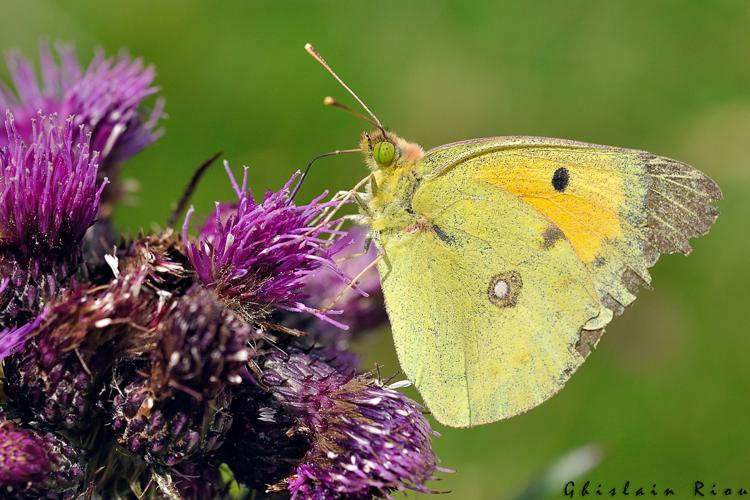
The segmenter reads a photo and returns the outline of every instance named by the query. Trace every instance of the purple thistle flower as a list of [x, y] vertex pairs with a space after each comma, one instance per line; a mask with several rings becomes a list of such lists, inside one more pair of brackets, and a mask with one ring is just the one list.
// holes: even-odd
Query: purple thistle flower
[[[72, 114], [75, 126], [83, 124], [91, 131], [91, 149], [100, 153], [105, 173], [111, 177], [116, 164], [132, 156], [157, 139], [163, 132], [156, 127], [163, 110], [162, 100], [158, 101], [151, 113], [146, 115], [140, 107], [143, 100], [159, 90], [153, 85], [155, 69], [145, 65], [141, 59], [131, 59], [124, 51], [115, 58], [106, 58], [102, 50], [97, 50], [94, 58], [86, 70], [82, 69], [72, 46], [60, 43], [56, 47], [58, 63], [47, 44], [42, 44], [40, 48], [41, 83], [37, 77], [32, 64], [17, 52], [7, 55], [7, 63], [15, 91], [0, 83], [0, 110], [13, 113], [17, 121], [18, 133], [26, 140], [30, 140], [32, 133], [32, 121], [39, 111], [47, 115], [57, 114], [60, 123]], [[0, 133], [0, 146], [14, 139]]]
[[329, 318], [335, 311], [324, 312], [312, 309], [302, 302], [306, 297], [303, 289], [310, 276], [322, 269], [328, 269], [343, 282], [348, 281], [332, 258], [350, 241], [340, 237], [343, 233], [334, 229], [339, 220], [315, 224], [324, 211], [332, 207], [332, 203], [321, 203], [325, 193], [306, 205], [296, 205], [289, 201], [290, 188], [298, 174], [294, 175], [279, 192], [267, 192], [262, 202], [256, 203], [247, 187], [247, 167], [240, 187], [236, 181], [226, 161], [225, 167], [238, 198], [237, 205], [217, 205], [213, 218], [203, 229], [196, 243], [188, 238], [189, 221], [194, 209], [189, 210], [183, 226], [183, 240], [186, 253], [201, 281], [230, 303], [238, 306], [246, 312], [255, 310], [249, 317], [260, 315], [270, 307], [296, 312], [305, 312], [343, 328], [346, 327]]
[[[337, 308], [343, 309], [343, 313], [337, 319], [348, 326], [351, 333], [356, 334], [372, 330], [386, 324], [387, 318], [384, 300], [377, 268], [373, 266], [357, 279], [356, 289], [343, 287], [339, 278], [328, 270], [324, 270], [306, 283], [306, 292], [312, 297], [316, 297], [318, 302], [315, 307], [323, 307], [327, 302], [338, 298]], [[361, 226], [354, 226], [347, 231], [351, 244], [337, 256], [341, 270], [347, 276], [357, 276], [377, 258], [377, 249], [373, 243], [364, 251], [368, 230]], [[341, 331], [330, 332], [341, 336]], [[325, 336], [326, 332], [321, 330], [320, 335]], [[324, 326], [318, 323], [319, 328]]]
[[270, 386], [272, 393], [298, 421], [298, 431], [309, 436], [312, 447], [295, 471], [286, 481], [286, 486], [295, 498], [311, 499], [388, 497], [391, 491], [409, 489], [426, 493], [431, 492], [423, 483], [434, 478], [436, 459], [431, 447], [431, 437], [436, 434], [422, 414], [419, 406], [399, 392], [366, 375], [344, 376], [329, 365], [309, 354], [293, 354], [288, 357], [278, 353], [270, 353], [262, 367], [264, 384]]
[[97, 181], [98, 159], [97, 154], [90, 155], [85, 133], [77, 128], [70, 119], [57, 126], [55, 116], [39, 116], [33, 120], [30, 142], [24, 142], [16, 127], [14, 118], [9, 112], [4, 123], [10, 141], [8, 146], [0, 149], [0, 268], [3, 277], [10, 278], [0, 295], [0, 317], [15, 317], [19, 310], [26, 310], [33, 314], [37, 311], [39, 303], [56, 292], [78, 268], [81, 258], [81, 242], [86, 231], [93, 224], [99, 207], [101, 194], [106, 181]]
[[[370, 267], [356, 282], [357, 289], [344, 285], [338, 276], [327, 269], [322, 270], [307, 281], [304, 292], [310, 297], [309, 306], [318, 309], [328, 306], [336, 299], [335, 308], [343, 312], [335, 319], [349, 327], [346, 332], [328, 323], [313, 317], [280, 311], [273, 318], [284, 326], [307, 333], [298, 342], [324, 353], [329, 363], [342, 372], [347, 373], [358, 371], [360, 361], [359, 356], [348, 348], [353, 338], [376, 329], [387, 323], [387, 315], [378, 272], [375, 267]], [[356, 226], [347, 231], [351, 244], [336, 256], [341, 270], [347, 276], [358, 276], [377, 256], [377, 250], [373, 244], [363, 253], [367, 232], [364, 227]]]
[[[149, 463], [173, 466], [181, 462], [216, 450], [222, 443], [227, 432], [233, 423], [229, 409], [232, 400], [230, 391], [225, 387], [211, 399], [195, 400], [177, 392], [173, 398], [155, 392], [148, 379], [137, 375], [138, 365], [129, 368], [122, 367], [116, 372], [114, 385], [122, 388], [112, 401], [112, 428], [119, 442], [131, 452], [142, 457]], [[128, 379], [133, 381], [123, 385]]]
[[44, 432], [20, 427], [0, 414], [0, 497], [10, 499], [42, 498], [55, 499], [70, 499], [74, 498], [84, 476], [80, 453], [60, 437], [50, 432]]
[[33, 130], [28, 145], [18, 133], [13, 115], [7, 113], [5, 127], [11, 140], [7, 148], [0, 150], [0, 187], [2, 195], [0, 207], [0, 222], [2, 226], [2, 246], [19, 254], [31, 257], [47, 257], [56, 253], [66, 253], [78, 246], [85, 232], [94, 221], [104, 183], [97, 182], [98, 154], [89, 155], [89, 148], [86, 141], [74, 139], [75, 127], [70, 118], [61, 125], [56, 125], [54, 116], [39, 115], [32, 123]]

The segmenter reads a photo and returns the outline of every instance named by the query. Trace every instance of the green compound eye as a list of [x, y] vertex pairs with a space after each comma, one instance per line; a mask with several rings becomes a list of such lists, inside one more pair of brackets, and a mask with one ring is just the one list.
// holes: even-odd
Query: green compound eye
[[374, 160], [380, 165], [385, 166], [389, 166], [393, 161], [395, 153], [394, 147], [392, 143], [386, 141], [382, 141], [375, 144], [372, 154]]

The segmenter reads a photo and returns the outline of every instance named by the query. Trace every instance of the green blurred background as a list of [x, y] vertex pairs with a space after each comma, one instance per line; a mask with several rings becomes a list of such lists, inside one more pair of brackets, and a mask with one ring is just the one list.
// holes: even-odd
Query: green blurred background
[[[664, 257], [654, 271], [655, 290], [646, 292], [608, 331], [598, 349], [559, 395], [535, 410], [505, 422], [467, 430], [442, 429], [434, 444], [444, 466], [457, 469], [433, 487], [451, 491], [454, 498], [513, 498], [563, 453], [586, 443], [600, 443], [605, 455], [602, 464], [584, 477], [611, 488], [629, 480], [635, 485], [669, 487], [688, 497], [695, 479], [724, 488], [750, 487], [748, 417], [750, 329], [748, 318], [750, 198], [750, 2], [744, 1], [462, 1], [341, 1], [207, 2], [182, 0], [111, 2], [73, 0], [61, 1], [3, 1], [0, 16], [0, 48], [18, 47], [33, 57], [40, 37], [75, 41], [83, 59], [99, 44], [112, 53], [122, 46], [156, 65], [169, 116], [164, 138], [130, 162], [125, 173], [141, 182], [139, 204], [120, 208], [115, 217], [120, 228], [131, 231], [163, 222], [195, 166], [220, 148], [236, 168], [248, 163], [255, 192], [277, 187], [316, 153], [354, 146], [363, 125], [341, 112], [322, 108], [321, 97], [330, 94], [348, 103], [350, 99], [301, 49], [311, 40], [389, 126], [427, 147], [465, 138], [504, 134], [544, 135], [643, 149], [689, 162], [714, 177], [725, 191], [719, 220], [709, 236], [694, 242], [695, 255]], [[366, 172], [356, 157], [341, 157], [320, 162], [302, 193], [303, 200], [324, 189], [347, 189]], [[389, 334], [374, 336], [360, 346], [370, 367], [378, 360], [387, 374], [398, 369]], [[230, 189], [221, 168], [211, 170], [193, 200], [206, 213], [215, 199], [229, 199]], [[550, 497], [562, 498], [562, 488]]]

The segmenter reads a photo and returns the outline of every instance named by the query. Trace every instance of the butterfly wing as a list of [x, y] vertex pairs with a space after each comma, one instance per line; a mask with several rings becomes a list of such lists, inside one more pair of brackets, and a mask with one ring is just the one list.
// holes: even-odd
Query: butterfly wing
[[706, 234], [719, 213], [712, 203], [722, 198], [721, 191], [714, 181], [698, 170], [681, 162], [642, 151], [596, 145], [557, 139], [530, 137], [499, 137], [466, 141], [430, 150], [420, 166], [427, 178], [445, 175], [454, 170], [458, 176], [476, 178], [514, 194], [552, 221], [571, 242], [579, 258], [586, 266], [594, 282], [601, 300], [614, 314], [620, 314], [634, 299], [638, 288], [650, 285], [649, 269], [663, 253], [691, 253], [689, 239]]
[[424, 225], [412, 230], [381, 233], [380, 242], [386, 255], [379, 268], [400, 365], [422, 394], [427, 406], [439, 421], [449, 426], [466, 427], [506, 418], [536, 406], [558, 391], [585, 357], [578, 351], [583, 326], [603, 312], [586, 269], [564, 237], [546, 251], [541, 251], [541, 235], [552, 225], [543, 215], [512, 194], [476, 179], [446, 175], [424, 185], [413, 198], [413, 209], [424, 216]]
[[[711, 203], [721, 197], [720, 189], [707, 176], [687, 165], [643, 152], [552, 139], [510, 137], [468, 141], [430, 150], [416, 168], [423, 180], [412, 201], [412, 209], [423, 217], [422, 228], [380, 235], [386, 258], [380, 269], [400, 363], [438, 420], [450, 426], [467, 426], [500, 420], [533, 408], [557, 392], [594, 346], [611, 317], [633, 301], [638, 288], [650, 282], [648, 270], [663, 252], [690, 252], [688, 239], [706, 233], [718, 214]], [[504, 280], [494, 291], [512, 293], [512, 305], [492, 299], [493, 287]]]

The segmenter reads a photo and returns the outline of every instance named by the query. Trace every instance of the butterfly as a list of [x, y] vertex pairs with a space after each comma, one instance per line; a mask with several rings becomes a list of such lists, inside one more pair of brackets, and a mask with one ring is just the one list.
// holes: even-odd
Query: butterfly
[[607, 324], [633, 302], [639, 289], [650, 285], [649, 269], [664, 253], [691, 253], [689, 239], [706, 234], [719, 214], [713, 203], [723, 198], [719, 186], [705, 174], [684, 163], [642, 151], [543, 137], [505, 136], [465, 140], [426, 150], [383, 127], [378, 119], [308, 43], [305, 48], [356, 99], [370, 117], [364, 116], [327, 97], [325, 103], [346, 109], [375, 125], [375, 131], [362, 133], [359, 148], [371, 173], [351, 191], [380, 253], [377, 262], [399, 363], [436, 419], [446, 426], [468, 427], [505, 419], [532, 409], [556, 394], [596, 346]]

